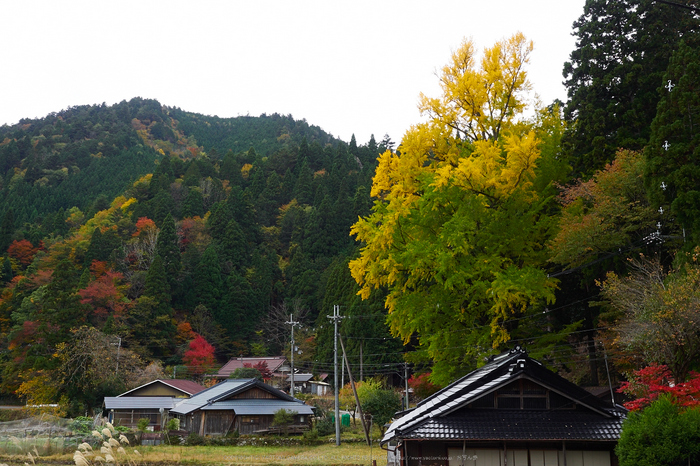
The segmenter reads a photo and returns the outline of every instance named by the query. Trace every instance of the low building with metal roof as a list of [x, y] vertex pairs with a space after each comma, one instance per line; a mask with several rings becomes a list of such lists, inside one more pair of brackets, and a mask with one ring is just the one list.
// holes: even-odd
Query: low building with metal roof
[[179, 379], [158, 379], [132, 389], [117, 396], [117, 397], [104, 397], [104, 407], [108, 412], [108, 419], [117, 425], [133, 428], [137, 426], [139, 420], [143, 418], [149, 419], [148, 430], [162, 430], [166, 414], [177, 404], [178, 400], [187, 398], [205, 389], [206, 388], [192, 381]]
[[521, 347], [494, 357], [482, 367], [468, 374], [419, 403], [415, 408], [406, 411], [388, 427], [381, 443], [389, 448], [389, 464], [407, 466], [434, 464], [450, 466], [490, 466], [494, 465], [537, 466], [613, 466], [617, 464], [614, 449], [619, 438], [626, 410], [612, 402], [606, 402], [549, 370], [539, 362], [529, 357]]
[[201, 435], [225, 435], [236, 430], [241, 434], [263, 433], [270, 431], [275, 413], [281, 409], [295, 412], [292, 428], [295, 431], [309, 430], [313, 413], [312, 408], [301, 401], [257, 379], [228, 379], [178, 403], [169, 413], [180, 419], [180, 429]]

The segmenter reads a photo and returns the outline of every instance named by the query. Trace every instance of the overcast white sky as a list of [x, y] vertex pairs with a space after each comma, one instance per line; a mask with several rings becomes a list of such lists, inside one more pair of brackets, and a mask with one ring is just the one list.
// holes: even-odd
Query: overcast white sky
[[448, 62], [451, 51], [470, 35], [481, 49], [520, 30], [536, 44], [528, 74], [544, 104], [556, 98], [566, 101], [561, 68], [573, 49], [572, 24], [582, 13], [585, 0], [448, 0], [256, 1], [54, 1], [4, 1], [0, 31], [0, 125], [17, 123], [21, 118], [39, 117], [76, 105], [117, 102], [138, 96], [157, 99], [163, 104], [198, 113], [228, 117], [266, 113], [291, 114], [348, 141], [354, 132], [359, 144], [365, 144], [373, 133], [378, 141], [387, 132], [396, 143], [411, 125], [421, 120], [416, 107], [420, 91], [432, 96], [440, 95], [435, 71]]

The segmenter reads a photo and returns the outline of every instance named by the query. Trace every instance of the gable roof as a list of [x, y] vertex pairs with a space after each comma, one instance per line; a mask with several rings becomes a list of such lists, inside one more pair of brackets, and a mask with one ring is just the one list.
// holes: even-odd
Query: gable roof
[[272, 373], [279, 372], [282, 367], [287, 363], [287, 359], [283, 356], [277, 356], [275, 357], [248, 357], [234, 358], [230, 360], [223, 366], [219, 370], [216, 375], [218, 377], [229, 377], [231, 373], [237, 369], [242, 368], [247, 364], [254, 366], [264, 361], [267, 365], [268, 368]]
[[205, 387], [193, 381], [181, 379], [157, 379], [155, 380], [134, 388], [117, 396], [120, 397], [129, 396], [129, 394], [155, 384], [162, 384], [181, 392], [187, 396], [191, 396], [201, 391], [205, 390]]
[[[605, 425], [595, 427], [585, 435], [593, 435], [592, 440], [601, 440], [607, 437], [607, 431], [614, 431], [618, 437], [622, 419], [620, 411], [614, 406], [607, 404], [590, 393], [547, 369], [539, 362], [528, 357], [526, 352], [518, 346], [513, 350], [494, 357], [485, 365], [461, 378], [419, 403], [414, 409], [406, 411], [404, 415], [392, 423], [382, 440], [382, 444], [397, 436], [404, 438], [443, 438], [484, 438], [485, 433], [493, 429], [512, 415], [513, 419], [523, 416], [530, 418], [538, 415], [552, 418], [548, 422], [543, 418], [539, 421], [556, 423], [557, 419], [569, 424], [574, 422], [571, 409], [566, 414], [555, 419], [554, 411], [514, 410], [461, 410], [458, 415], [447, 418], [458, 410], [520, 378], [530, 380], [570, 400], [573, 404], [583, 408], [574, 415], [578, 419], [582, 410], [584, 416], [592, 416]], [[510, 433], [516, 437], [530, 438], [524, 423], [517, 424], [516, 432]], [[484, 430], [480, 433], [474, 432], [475, 428]], [[499, 439], [503, 438], [499, 428]]]
[[[229, 398], [255, 387], [259, 388], [268, 392], [275, 396], [275, 401], [292, 402], [306, 407], [304, 403], [269, 385], [256, 379], [228, 379], [199, 393], [188, 399], [183, 400], [176, 405], [171, 411], [176, 414], [188, 414], [201, 409], [218, 409], [211, 407], [216, 403], [225, 402], [229, 402]], [[219, 405], [221, 409], [232, 409], [226, 407], [226, 405]], [[258, 402], [261, 400], [257, 399], [255, 400], [250, 400], [249, 403]]]

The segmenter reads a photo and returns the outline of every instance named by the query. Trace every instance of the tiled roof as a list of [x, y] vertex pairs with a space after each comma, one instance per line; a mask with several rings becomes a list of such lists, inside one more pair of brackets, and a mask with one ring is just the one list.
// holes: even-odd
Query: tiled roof
[[[418, 432], [430, 434], [431, 438], [438, 438], [442, 423], [454, 423], [463, 416], [471, 415], [467, 406], [476, 400], [518, 379], [527, 379], [569, 400], [571, 405], [595, 415], [601, 422], [613, 420], [619, 422], [619, 410], [597, 398], [590, 393], [547, 369], [540, 363], [528, 357], [525, 351], [518, 348], [494, 357], [482, 367], [468, 374], [421, 402], [414, 408], [405, 412], [389, 426], [382, 440], [384, 444], [394, 437], [407, 438], [417, 438]], [[535, 416], [537, 411], [523, 410], [529, 416]], [[541, 416], [552, 414], [552, 412], [543, 410]], [[434, 430], [423, 431], [425, 425]], [[444, 435], [452, 435], [448, 430]], [[574, 411], [565, 411], [570, 414]]]
[[104, 397], [104, 405], [106, 409], [158, 409], [162, 408], [167, 409], [172, 409], [177, 400], [172, 397], [146, 396], [141, 397], [137, 396], [133, 397]]
[[455, 440], [551, 440], [616, 441], [619, 437], [623, 420], [621, 417], [605, 418], [595, 413], [572, 411], [485, 410], [475, 409], [460, 415], [428, 419], [417, 427], [404, 434], [398, 434], [403, 438], [409, 438]]
[[218, 370], [217, 377], [229, 377], [232, 372], [239, 368], [243, 368], [247, 364], [254, 366], [264, 361], [267, 365], [269, 370], [273, 373], [277, 372], [288, 360], [283, 356], [279, 356], [275, 357], [250, 357], [234, 358], [230, 360]]

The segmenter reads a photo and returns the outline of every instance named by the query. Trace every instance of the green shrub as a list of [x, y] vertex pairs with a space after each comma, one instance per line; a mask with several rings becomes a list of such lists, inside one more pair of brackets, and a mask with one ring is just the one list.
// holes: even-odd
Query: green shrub
[[616, 450], [620, 466], [670, 466], [691, 464], [695, 465], [700, 464], [700, 408], [688, 408], [674, 404], [671, 398], [663, 396], [641, 411], [631, 412], [623, 424], [621, 435]]
[[140, 418], [137, 422], [137, 430], [142, 432], [146, 431], [151, 421], [147, 418]]
[[194, 433], [190, 433], [185, 440], [185, 444], [189, 446], [200, 446], [205, 444], [205, 438], [202, 436], [198, 434]]
[[335, 426], [333, 420], [328, 416], [326, 416], [317, 421], [315, 429], [320, 436], [324, 436], [329, 435], [335, 432]]

